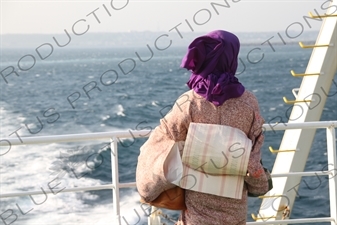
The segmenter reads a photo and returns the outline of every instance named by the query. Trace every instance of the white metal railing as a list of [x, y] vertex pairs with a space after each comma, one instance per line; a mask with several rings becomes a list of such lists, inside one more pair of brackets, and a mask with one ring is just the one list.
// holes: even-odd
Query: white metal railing
[[[23, 137], [19, 140], [15, 138], [6, 139], [6, 142], [0, 142], [0, 146], [8, 146], [8, 152], [12, 146], [17, 145], [48, 144], [46, 143], [77, 142], [95, 140], [103, 140], [110, 139], [111, 153], [112, 185], [100, 185], [88, 187], [80, 187], [64, 189], [62, 192], [74, 192], [95, 190], [112, 189], [113, 193], [113, 208], [115, 217], [113, 223], [114, 224], [121, 224], [120, 212], [119, 188], [136, 187], [136, 182], [124, 183], [119, 183], [118, 174], [118, 155], [117, 146], [119, 138], [138, 138], [150, 136], [150, 130], [135, 131], [129, 130], [130, 131], [109, 132], [91, 133], [49, 136], [27, 137]], [[266, 131], [293, 129], [320, 129], [325, 128], [327, 132], [328, 171], [306, 172], [296, 172], [284, 174], [272, 174], [272, 177], [297, 176], [306, 176], [331, 175], [329, 182], [330, 213], [330, 217], [320, 218], [314, 218], [294, 219], [271, 221], [253, 222], [249, 222], [246, 224], [256, 224], [254, 225], [265, 224], [309, 223], [324, 222], [331, 222], [331, 224], [337, 224], [337, 196], [336, 192], [337, 176], [337, 172], [336, 167], [337, 163], [336, 150], [336, 138], [335, 127], [337, 127], [337, 121], [321, 121], [317, 122], [292, 123], [272, 124], [264, 124], [262, 128]], [[1, 193], [0, 198], [1, 198], [43, 194], [43, 191], [23, 191], [25, 192], [5, 193]], [[157, 218], [149, 217], [149, 225], [157, 225], [158, 221], [161, 221]], [[45, 190], [46, 194], [53, 192]], [[156, 223], [152, 223], [151, 221], [157, 221]]]

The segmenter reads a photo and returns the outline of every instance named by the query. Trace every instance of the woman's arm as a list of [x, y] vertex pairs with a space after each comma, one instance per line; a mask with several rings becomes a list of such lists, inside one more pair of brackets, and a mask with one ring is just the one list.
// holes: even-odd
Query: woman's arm
[[248, 192], [249, 192], [255, 195], [263, 195], [268, 192], [269, 186], [268, 182], [268, 178], [263, 167], [261, 163], [261, 149], [264, 142], [264, 138], [262, 126], [263, 126], [264, 120], [260, 114], [258, 105], [257, 100], [254, 109], [254, 118], [249, 135], [249, 137], [253, 142], [252, 150], [250, 156], [247, 169], [247, 176], [245, 177], [245, 181], [247, 186]]
[[257, 138], [252, 149], [248, 165], [247, 174], [244, 179], [245, 180], [248, 192], [255, 195], [263, 195], [269, 191], [268, 177], [267, 176], [261, 163], [261, 154], [260, 150], [262, 146], [264, 138], [262, 133]]

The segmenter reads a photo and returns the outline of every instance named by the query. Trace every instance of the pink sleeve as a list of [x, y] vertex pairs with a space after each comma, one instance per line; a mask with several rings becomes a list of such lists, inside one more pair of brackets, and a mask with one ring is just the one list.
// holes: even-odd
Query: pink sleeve
[[184, 97], [180, 97], [175, 103], [169, 113], [160, 121], [160, 125], [155, 128], [148, 139], [143, 145], [140, 150], [140, 154], [138, 158], [136, 173], [136, 183], [139, 194], [148, 202], [152, 201], [158, 197], [163, 191], [174, 187], [174, 185], [167, 181], [164, 175], [163, 165], [167, 156], [175, 143], [186, 139], [187, 131], [191, 119], [189, 112], [189, 104]]
[[258, 195], [264, 195], [268, 190], [268, 178], [265, 173], [264, 169], [261, 163], [261, 150], [264, 140], [264, 136], [262, 131], [262, 127], [264, 120], [258, 111], [255, 112], [254, 120], [249, 136], [249, 138], [253, 141], [253, 145], [250, 157], [248, 164], [247, 172], [247, 176], [245, 177], [245, 181], [247, 188], [248, 192]]

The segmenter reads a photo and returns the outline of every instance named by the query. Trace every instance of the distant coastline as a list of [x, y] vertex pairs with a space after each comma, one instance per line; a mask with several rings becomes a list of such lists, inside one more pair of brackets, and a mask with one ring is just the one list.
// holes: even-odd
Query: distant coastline
[[[162, 45], [168, 46], [170, 39], [172, 42], [172, 47], [187, 46], [195, 37], [206, 34], [203, 32], [182, 32], [178, 34], [177, 32], [152, 32], [148, 31], [140, 32], [133, 31], [131, 32], [109, 33], [89, 33], [79, 36], [69, 33], [69, 38], [66, 33], [60, 34], [4, 34], [0, 35], [1, 43], [1, 48], [36, 48], [44, 44], [49, 43], [57, 48], [54, 38], [61, 44], [68, 48], [117, 48], [140, 47], [146, 46], [148, 44], [152, 45], [155, 40], [161, 35], [166, 34], [167, 36], [161, 38], [161, 39], [158, 43], [162, 42]], [[237, 32], [236, 34], [239, 38], [242, 45], [261, 44], [269, 40], [275, 44], [284, 44], [283, 41], [289, 44], [300, 41], [307, 41], [311, 42], [316, 40], [319, 31], [306, 31], [300, 34], [294, 31], [294, 37], [289, 37], [284, 31], [274, 32], [258, 32], [254, 33], [250, 32]]]

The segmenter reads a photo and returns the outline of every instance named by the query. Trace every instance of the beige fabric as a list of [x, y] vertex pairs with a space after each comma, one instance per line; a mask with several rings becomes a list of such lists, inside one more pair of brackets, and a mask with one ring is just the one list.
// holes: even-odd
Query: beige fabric
[[[187, 190], [185, 193], [185, 198], [187, 210], [182, 211], [178, 225], [223, 225], [231, 224], [236, 225], [245, 224], [247, 211], [247, 190], [254, 193], [261, 193], [268, 189], [267, 178], [263, 172], [263, 168], [260, 163], [261, 155], [260, 151], [263, 141], [262, 131], [261, 127], [264, 121], [259, 112], [258, 103], [254, 95], [250, 92], [246, 91], [241, 97], [227, 100], [223, 105], [217, 107], [213, 104], [196, 94], [192, 89], [179, 97], [173, 106], [171, 111], [160, 121], [160, 125], [154, 129], [149, 138], [141, 148], [140, 158], [145, 158], [145, 161], [137, 165], [137, 170], [136, 174], [137, 186], [140, 195], [150, 201], [155, 199], [162, 191], [163, 187], [171, 184], [165, 178], [162, 166], [161, 164], [171, 149], [175, 142], [184, 141], [186, 140], [188, 128], [191, 122], [200, 123], [226, 125], [239, 129], [246, 134], [249, 139], [252, 140], [252, 150], [249, 159], [247, 170], [251, 176], [244, 178], [245, 183], [242, 192], [242, 199], [237, 199], [229, 198]], [[157, 177], [159, 184], [155, 189], [151, 189], [156, 185], [146, 183], [146, 178], [151, 178]], [[146, 166], [146, 161], [154, 163], [151, 165], [152, 171], [143, 170], [150, 167]]]
[[224, 125], [209, 124], [195, 123], [191, 122], [189, 126], [187, 137], [184, 146], [182, 158], [182, 163], [189, 167], [208, 174], [215, 175], [238, 175], [245, 176], [247, 172], [247, 167], [252, 144], [251, 140], [247, 138], [246, 134], [239, 129]]
[[241, 199], [244, 182], [244, 177], [247, 173], [247, 168], [252, 144], [251, 140], [247, 138], [246, 134], [239, 129], [224, 125], [195, 123], [191, 122], [188, 131], [182, 155], [183, 172], [180, 181], [176, 184], [185, 189], [226, 197]]

